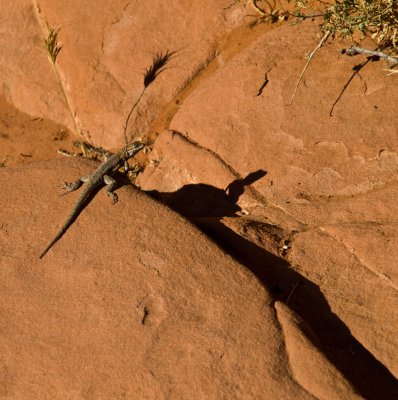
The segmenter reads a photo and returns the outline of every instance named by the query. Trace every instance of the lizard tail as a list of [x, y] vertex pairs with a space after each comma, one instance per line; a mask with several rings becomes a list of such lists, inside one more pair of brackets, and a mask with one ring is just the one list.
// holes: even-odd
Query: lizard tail
[[48, 245], [38, 258], [41, 259], [44, 257], [44, 256], [55, 243], [61, 238], [73, 221], [73, 220], [71, 221], [67, 221], [70, 222], [69, 224], [64, 226], [57, 234], [54, 238]]
[[49, 250], [64, 234], [72, 224], [75, 220], [77, 218], [78, 212], [76, 209], [70, 216], [64, 224], [57, 234], [44, 250], [39, 257], [39, 259], [43, 258], [44, 256]]
[[78, 199], [75, 207], [71, 214], [65, 222], [64, 224], [52, 241], [51, 241], [39, 257], [39, 259], [42, 259], [50, 249], [64, 234], [72, 224], [75, 220], [79, 214], [81, 210], [80, 209], [82, 203], [83, 203], [87, 196], [93, 188], [92, 186], [88, 185], [85, 189], [81, 194]]
[[59, 238], [57, 237], [52, 241], [51, 242], [41, 254], [39, 257], [39, 259], [42, 259], [44, 256], [53, 245]]

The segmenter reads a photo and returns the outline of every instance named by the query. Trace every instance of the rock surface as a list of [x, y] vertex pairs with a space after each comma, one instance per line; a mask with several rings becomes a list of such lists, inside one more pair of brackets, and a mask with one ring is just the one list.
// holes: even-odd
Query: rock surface
[[107, 196], [100, 192], [81, 214], [77, 221], [41, 261], [38, 255], [69, 213], [76, 196], [59, 197], [54, 186], [62, 174], [68, 179], [87, 173], [95, 164], [69, 159], [29, 164], [13, 169], [9, 168], [0, 170], [1, 203], [9, 206], [1, 208], [0, 252], [1, 290], [0, 388], [2, 396], [13, 398], [154, 398], [260, 398], [309, 399], [313, 398], [290, 375], [286, 352], [270, 294], [252, 274], [222, 251], [187, 221], [139, 191], [128, 187], [120, 190], [120, 202], [112, 208]]
[[[97, 2], [95, 8], [48, 0], [38, 3], [18, 0], [13, 8], [0, 10], [3, 23], [0, 32], [0, 165], [24, 164], [16, 169], [0, 170], [3, 188], [0, 260], [2, 266], [2, 346], [7, 347], [0, 372], [0, 393], [18, 398], [31, 391], [51, 397], [97, 398], [98, 394], [119, 398], [134, 392], [139, 398], [202, 397], [211, 398], [336, 398], [397, 399], [398, 347], [396, 331], [398, 324], [398, 203], [397, 75], [387, 75], [381, 62], [368, 62], [360, 56], [349, 58], [339, 52], [352, 44], [331, 39], [316, 53], [292, 102], [295, 85], [305, 62], [305, 56], [321, 39], [316, 21], [296, 25], [258, 23], [249, 2], [203, 2], [190, 5], [180, 2]], [[53, 186], [87, 171], [93, 164], [72, 159], [30, 164], [25, 161], [54, 158], [59, 148], [73, 151], [70, 119], [48, 62], [39, 49], [43, 21], [62, 25], [60, 36], [64, 46], [57, 63], [81, 131], [94, 144], [109, 148], [123, 145], [125, 124], [127, 136], [153, 139], [153, 152], [137, 157], [144, 170], [136, 182], [159, 203], [135, 191], [120, 189], [122, 201], [110, 211], [109, 199], [99, 193], [41, 264], [35, 259], [69, 211], [75, 195], [59, 198]], [[162, 72], [145, 88], [144, 75], [157, 56], [171, 55]], [[194, 223], [200, 231], [160, 204], [164, 203]], [[360, 45], [371, 48], [373, 44], [367, 40]]]
[[[329, 111], [350, 72], [350, 67], [355, 61], [339, 62], [332, 71], [324, 66], [338, 54], [339, 44], [333, 43], [325, 47], [308, 73], [299, 97], [289, 107], [290, 97], [298, 64], [292, 61], [304, 55], [306, 40], [299, 27], [290, 27], [286, 25], [261, 36], [217, 71], [188, 97], [171, 122], [171, 129], [185, 133], [203, 148], [214, 149], [222, 160], [243, 176], [261, 169], [267, 172], [266, 177], [253, 184], [254, 188], [285, 215], [271, 222], [293, 234], [288, 259], [304, 276], [322, 288], [331, 306], [347, 325], [354, 336], [397, 376], [398, 345], [393, 339], [398, 323], [397, 306], [397, 238], [396, 203], [398, 171], [398, 147], [397, 132], [398, 120], [393, 104], [398, 83], [385, 76], [380, 66], [372, 65], [363, 71], [344, 97], [337, 103], [331, 117]], [[255, 95], [261, 73], [268, 70], [269, 82], [260, 97]], [[377, 249], [377, 257], [368, 256]], [[351, 98], [352, 106], [345, 104]], [[305, 35], [312, 34], [309, 28]], [[296, 227], [290, 228], [294, 220]], [[375, 294], [376, 286], [381, 289]], [[386, 231], [388, 239], [383, 240]]]
[[[93, 5], [82, 6], [80, 1], [59, 2], [55, 0], [34, 1], [18, 0], [13, 7], [2, 11], [5, 23], [0, 36], [0, 47], [5, 48], [0, 61], [0, 86], [7, 99], [19, 109], [32, 115], [48, 117], [73, 128], [73, 124], [62, 103], [63, 99], [50, 65], [41, 49], [45, 23], [61, 27], [59, 39], [63, 45], [57, 64], [67, 94], [78, 121], [79, 128], [87, 139], [103, 146], [116, 147], [124, 140], [124, 129], [128, 114], [132, 111], [126, 133], [129, 137], [145, 135], [156, 116], [191, 79], [214, 58], [220, 40], [242, 21], [245, 13], [239, 8], [226, 12], [223, 8], [228, 5], [228, 1], [215, 2], [211, 0], [195, 3], [175, 2], [171, 4], [160, 1], [150, 2], [134, 2], [99, 0]], [[144, 73], [151, 67], [156, 55], [172, 55], [154, 83], [144, 86]], [[9, 45], [10, 34], [13, 34], [13, 46]]]

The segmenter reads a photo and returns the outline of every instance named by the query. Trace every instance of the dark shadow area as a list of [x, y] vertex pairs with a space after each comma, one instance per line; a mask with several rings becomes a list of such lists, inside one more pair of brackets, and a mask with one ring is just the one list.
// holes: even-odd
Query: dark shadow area
[[168, 64], [176, 53], [176, 51], [172, 51], [166, 50], [166, 52], [159, 52], [154, 55], [151, 66], [146, 69], [144, 75], [144, 88], [148, 87], [157, 77], [158, 75], [166, 69], [166, 64]]
[[313, 343], [345, 377], [365, 399], [398, 399], [398, 385], [394, 377], [385, 366], [381, 363], [353, 336], [345, 324], [331, 309], [326, 299], [318, 286], [294, 270], [286, 260], [267, 251], [234, 232], [220, 221], [222, 217], [240, 217], [236, 214], [241, 208], [236, 204], [245, 187], [266, 175], [265, 171], [260, 170], [249, 174], [246, 178], [233, 181], [225, 190], [204, 184], [189, 184], [172, 193], [146, 192], [190, 220], [195, 224], [224, 250], [251, 271], [263, 284], [273, 296], [274, 300], [284, 302], [304, 320], [315, 333], [320, 343]]
[[230, 183], [227, 187], [225, 191], [228, 195], [230, 200], [236, 203], [239, 199], [239, 198], [244, 192], [244, 187], [252, 184], [267, 175], [266, 171], [262, 170], [258, 170], [248, 175], [242, 179], [237, 179]]
[[206, 217], [214, 217], [235, 216], [241, 209], [236, 203], [244, 191], [244, 187], [250, 185], [267, 174], [264, 170], [259, 170], [251, 173], [245, 178], [236, 180], [230, 183], [225, 190], [220, 189], [210, 185], [204, 184], [189, 184], [172, 193], [160, 193], [154, 190], [145, 192], [165, 204], [182, 215], [191, 220]]
[[134, 111], [138, 105], [147, 88], [155, 81], [159, 74], [165, 71], [167, 65], [175, 55], [176, 55], [177, 51], [171, 51], [167, 50], [164, 52], [159, 52], [154, 54], [151, 65], [147, 67], [144, 73], [143, 82], [143, 88], [140, 94], [130, 109], [124, 124], [124, 134], [126, 145], [128, 142], [128, 129], [131, 117]]
[[398, 386], [394, 377], [385, 366], [381, 363], [359, 342], [351, 334], [350, 330], [340, 318], [332, 312], [326, 299], [318, 286], [291, 268], [290, 264], [283, 259], [268, 252], [237, 234], [219, 221], [206, 222], [198, 226], [221, 247], [257, 276], [260, 280], [272, 294], [275, 300], [286, 302], [294, 286], [299, 282], [301, 282], [291, 297], [288, 306], [304, 319], [315, 333], [322, 345], [312, 342], [342, 373], [361, 395], [368, 399], [396, 399], [398, 395]]
[[359, 64], [355, 65], [352, 69], [354, 71], [348, 79], [346, 83], [344, 85], [342, 89], [336, 99], [332, 105], [332, 106], [329, 113], [330, 116], [333, 116], [333, 112], [335, 107], [340, 100], [347, 89], [351, 82], [354, 78], [355, 76], [359, 76], [359, 72], [371, 61], [375, 61], [375, 57], [368, 57], [367, 60]]

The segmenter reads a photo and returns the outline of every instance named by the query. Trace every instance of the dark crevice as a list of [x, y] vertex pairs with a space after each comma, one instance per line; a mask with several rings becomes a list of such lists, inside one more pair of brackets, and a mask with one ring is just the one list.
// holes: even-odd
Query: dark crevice
[[255, 96], [256, 97], [260, 96], [262, 93], [264, 89], [269, 82], [268, 76], [268, 72], [270, 72], [270, 68], [268, 71], [267, 70], [264, 77], [264, 81], [258, 90]]

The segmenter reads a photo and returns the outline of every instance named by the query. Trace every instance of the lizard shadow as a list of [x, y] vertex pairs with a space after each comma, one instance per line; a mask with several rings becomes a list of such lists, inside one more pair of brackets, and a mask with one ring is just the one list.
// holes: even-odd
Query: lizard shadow
[[241, 209], [237, 202], [239, 198], [244, 192], [244, 187], [250, 185], [267, 174], [264, 170], [259, 170], [249, 174], [245, 178], [235, 180], [229, 184], [225, 190], [206, 184], [189, 184], [185, 185], [176, 191], [171, 193], [162, 193], [155, 190], [145, 192], [180, 214], [194, 222], [198, 219], [206, 217], [215, 217], [235, 216]]
[[[245, 187], [266, 175], [265, 171], [260, 170], [250, 174], [245, 178], [233, 181], [223, 190], [207, 184], [188, 184], [174, 192], [164, 193], [149, 190], [147, 193], [187, 218], [229, 254], [251, 271], [271, 293], [275, 301], [282, 301], [298, 314], [310, 327], [319, 341], [312, 342], [344, 376], [361, 395], [368, 399], [395, 399], [398, 392], [395, 379], [389, 370], [370, 353], [351, 333], [348, 327], [331, 309], [319, 286], [293, 269], [285, 259], [270, 252], [248, 240], [221, 222], [222, 217], [239, 218], [238, 212], [242, 210], [237, 203]], [[258, 221], [250, 221], [254, 224], [261, 224], [264, 231], [272, 231], [272, 226]], [[292, 296], [292, 287], [296, 290]]]

